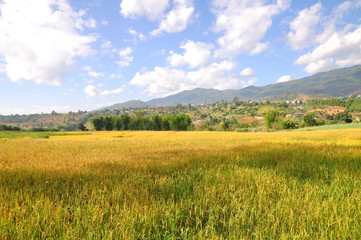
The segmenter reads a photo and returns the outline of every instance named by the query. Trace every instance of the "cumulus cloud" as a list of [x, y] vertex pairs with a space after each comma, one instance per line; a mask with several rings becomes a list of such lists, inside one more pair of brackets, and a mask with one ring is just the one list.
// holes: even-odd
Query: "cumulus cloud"
[[215, 52], [217, 57], [222, 57], [233, 56], [242, 53], [256, 54], [262, 52], [268, 47], [267, 43], [261, 41], [269, 28], [272, 24], [272, 18], [289, 7], [289, 0], [278, 0], [275, 2], [268, 4], [266, 0], [246, 0], [242, 1], [234, 0], [213, 0], [213, 11], [216, 16], [216, 21], [213, 30], [217, 33], [225, 33], [217, 41], [221, 48]]
[[172, 51], [170, 52], [171, 54], [167, 59], [170, 64], [177, 67], [185, 65], [189, 66], [191, 68], [195, 68], [204, 66], [209, 63], [212, 59], [212, 54], [211, 49], [214, 47], [210, 44], [208, 44], [201, 42], [187, 41], [180, 46], [180, 48], [184, 50], [184, 54], [179, 54], [175, 53]]
[[281, 76], [276, 82], [278, 83], [287, 82], [291, 80], [292, 79], [290, 75], [283, 75], [285, 76]]
[[305, 48], [310, 46], [314, 42], [316, 37], [316, 33], [315, 28], [319, 22], [321, 17], [321, 11], [322, 7], [321, 3], [316, 3], [316, 4], [299, 12], [297, 17], [292, 21], [290, 23], [291, 32], [289, 32], [287, 36], [289, 43], [294, 50], [301, 50]]
[[148, 18], [150, 20], [156, 20], [163, 16], [164, 12], [168, 6], [170, 1], [166, 0], [122, 0], [120, 7], [121, 8], [120, 13], [126, 18], [134, 18], [144, 16]]
[[128, 31], [131, 36], [133, 37], [133, 41], [135, 42], [140, 41], [144, 41], [146, 40], [146, 36], [144, 34], [140, 33], [139, 34], [136, 30], [132, 29], [129, 29]]
[[103, 97], [111, 95], [119, 94], [123, 92], [125, 90], [125, 86], [123, 86], [119, 88], [112, 90], [104, 90], [102, 91], [95, 87], [96, 86], [91, 85], [87, 85], [84, 90], [85, 94], [86, 94], [87, 98], [94, 97], [102, 96]]
[[81, 35], [80, 31], [85, 28], [90, 27], [95, 27], [96, 24], [94, 20], [85, 18], [85, 11], [81, 11], [77, 12], [73, 10], [66, 0], [60, 0], [56, 1], [48, 0], [35, 1], [29, 0], [3, 0], [0, 4], [0, 56], [3, 56], [5, 67], [5, 72], [11, 81], [17, 82], [22, 79], [34, 81], [37, 83], [46, 83], [54, 85], [60, 85], [64, 77], [72, 70], [74, 63], [74, 58], [80, 56], [88, 56], [94, 54], [94, 52], [89, 45], [97, 39], [93, 36], [87, 36]]
[[241, 79], [240, 81], [242, 82], [243, 87], [249, 86], [254, 84], [258, 80], [257, 78], [254, 70], [248, 67], [242, 70], [239, 75]]
[[254, 76], [255, 74], [254, 70], [248, 67], [248, 68], [243, 69], [240, 73], [240, 76], [243, 77], [247, 77]]
[[166, 15], [161, 21], [158, 28], [150, 33], [154, 36], [161, 34], [163, 32], [171, 33], [183, 31], [188, 26], [194, 11], [194, 8], [191, 0], [174, 0], [174, 8], [166, 14]]
[[313, 74], [318, 72], [330, 70], [339, 67], [345, 67], [358, 64], [361, 64], [361, 25], [348, 24], [344, 24], [343, 28], [337, 30], [337, 23], [341, 22], [345, 14], [349, 11], [361, 7], [361, 1], [353, 2], [347, 1], [335, 7], [331, 16], [326, 18], [323, 24], [324, 28], [315, 38], [316, 40], [316, 45], [311, 51], [299, 57], [295, 62], [295, 64], [306, 65], [305, 70], [308, 74]]
[[120, 61], [117, 61], [117, 64], [122, 67], [125, 67], [130, 65], [130, 64], [133, 60], [133, 56], [131, 56], [132, 50], [132, 48], [128, 47], [124, 49], [120, 51], [119, 50], [119, 55], [121, 59]]
[[196, 88], [207, 88], [222, 89], [241, 88], [250, 85], [250, 81], [245, 81], [239, 76], [232, 74], [232, 72], [236, 66], [235, 62], [227, 61], [223, 61], [219, 62], [215, 62], [207, 66], [201, 68], [195, 71], [187, 71], [165, 67], [155, 67], [154, 70], [142, 73], [137, 72], [129, 84], [147, 88], [145, 92], [154, 97], [162, 97], [179, 92]]
[[361, 26], [359, 26], [355, 29], [350, 31], [343, 31], [335, 32], [328, 40], [314, 48], [312, 51], [299, 57], [294, 63], [302, 65], [307, 65], [305, 71], [312, 74], [322, 71], [326, 71], [332, 69], [336, 67], [344, 67], [357, 64], [361, 64]]
[[87, 72], [87, 75], [94, 78], [103, 77], [104, 75], [105, 74], [94, 71], [90, 66], [86, 66], [82, 68]]
[[[172, 0], [171, 7], [169, 0], [123, 0], [120, 5], [121, 10], [120, 11], [123, 17], [130, 18], [145, 17], [151, 21], [159, 21], [159, 25], [158, 28], [152, 31], [151, 34], [153, 36], [159, 35], [164, 32], [171, 33], [183, 31], [189, 24], [193, 15], [194, 11], [192, 0]], [[170, 7], [169, 11], [167, 12], [168, 7]], [[139, 34], [138, 37], [143, 38]]]

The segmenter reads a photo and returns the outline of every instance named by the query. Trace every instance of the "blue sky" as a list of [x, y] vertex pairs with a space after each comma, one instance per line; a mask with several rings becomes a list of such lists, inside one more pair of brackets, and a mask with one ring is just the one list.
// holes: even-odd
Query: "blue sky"
[[56, 111], [63, 112], [82, 110], [93, 110], [103, 106], [134, 99], [147, 100], [168, 95], [195, 88], [237, 89], [252, 85], [261, 86], [278, 82], [289, 81], [332, 69], [361, 64], [361, 0], [347, 1], [244, 0], [38, 0], [0, 0], [0, 114], [35, 113]]

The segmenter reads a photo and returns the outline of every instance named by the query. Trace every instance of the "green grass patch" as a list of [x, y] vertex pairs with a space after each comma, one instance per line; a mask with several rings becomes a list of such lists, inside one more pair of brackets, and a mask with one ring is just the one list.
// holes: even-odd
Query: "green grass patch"
[[49, 132], [30, 132], [12, 131], [0, 131], [0, 138], [7, 138], [11, 139], [20, 138], [29, 137], [37, 139], [41, 139], [48, 138], [51, 136], [57, 136], [76, 135], [88, 135], [91, 133], [67, 133]]
[[341, 124], [327, 125], [311, 127], [301, 128], [303, 129], [296, 129], [299, 130], [303, 131], [316, 130], [329, 130], [346, 129], [356, 129], [361, 128], [361, 123], [350, 123], [348, 124]]

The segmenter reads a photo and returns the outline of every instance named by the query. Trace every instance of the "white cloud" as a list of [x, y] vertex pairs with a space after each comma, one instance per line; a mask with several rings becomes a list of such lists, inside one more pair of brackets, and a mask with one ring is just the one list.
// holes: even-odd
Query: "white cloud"
[[5, 67], [6, 65], [0, 62], [0, 74], [3, 73], [5, 73]]
[[132, 48], [128, 47], [124, 49], [120, 51], [119, 50], [119, 55], [121, 58], [121, 60], [116, 62], [118, 63], [117, 64], [122, 67], [125, 67], [130, 65], [130, 64], [133, 60], [133, 56], [131, 56], [132, 50]]
[[249, 86], [254, 84], [258, 80], [256, 76], [255, 75], [255, 71], [249, 67], [242, 70], [239, 75], [240, 75], [241, 80], [243, 87]]
[[36, 1], [28, 0], [3, 0], [0, 6], [0, 56], [3, 56], [5, 67], [5, 71], [11, 81], [17, 82], [22, 79], [34, 81], [37, 83], [46, 83], [54, 85], [60, 85], [64, 77], [72, 70], [74, 63], [74, 58], [80, 56], [88, 56], [94, 53], [89, 44], [97, 39], [93, 36], [84, 36], [79, 33], [85, 27], [93, 27], [95, 23], [92, 19], [85, 19], [85, 11], [75, 12], [71, 7], [66, 0], [60, 0], [56, 1], [48, 0], [40, 0]]
[[123, 77], [123, 75], [121, 74], [111, 74], [108, 76], [112, 79], [118, 79]]
[[253, 83], [254, 79], [246, 81], [242, 80], [239, 76], [232, 75], [232, 71], [236, 66], [234, 62], [228, 61], [221, 61], [223, 62], [213, 63], [196, 71], [187, 71], [169, 68], [155, 67], [153, 71], [141, 73], [137, 72], [129, 84], [147, 88], [145, 92], [154, 97], [162, 97], [179, 92], [196, 88], [205, 88], [224, 89], [239, 88], [247, 86]]
[[104, 90], [102, 91], [95, 87], [96, 86], [91, 85], [87, 85], [84, 90], [85, 94], [86, 94], [87, 98], [93, 97], [97, 97], [99, 96], [103, 97], [111, 95], [119, 94], [123, 92], [125, 90], [125, 86], [123, 86], [119, 88], [112, 90]]
[[164, 12], [168, 6], [170, 1], [166, 0], [122, 0], [120, 7], [121, 8], [120, 12], [124, 18], [134, 18], [144, 16], [148, 18], [150, 20], [156, 20], [163, 16]]
[[158, 28], [150, 33], [154, 36], [161, 34], [163, 32], [171, 33], [183, 31], [189, 24], [193, 14], [194, 10], [194, 8], [191, 0], [174, 0], [174, 8], [166, 14], [166, 15], [161, 21]]
[[248, 67], [249, 68], [246, 68], [240, 72], [240, 76], [243, 77], [247, 77], [254, 76], [255, 74], [254, 70]]
[[108, 25], [108, 21], [104, 20], [102, 22], [101, 20], [101, 25], [105, 26]]
[[291, 80], [292, 79], [290, 75], [283, 75], [285, 76], [281, 76], [276, 82], [278, 83], [287, 82]]
[[93, 70], [92, 69], [90, 66], [86, 66], [82, 68], [87, 72], [87, 75], [94, 78], [102, 77], [105, 75], [102, 73], [100, 73]]
[[323, 31], [316, 36], [316, 46], [309, 52], [299, 57], [295, 62], [295, 64], [306, 65], [305, 71], [310, 74], [314, 74], [318, 72], [330, 70], [339, 67], [345, 67], [358, 64], [361, 64], [361, 25], [357, 25], [344, 23], [343, 29], [337, 29], [337, 24], [342, 23], [343, 16], [349, 11], [356, 9], [361, 6], [361, 1], [355, 2], [347, 1], [335, 7], [331, 16], [326, 18]]
[[301, 50], [310, 46], [314, 42], [316, 37], [316, 33], [315, 28], [319, 22], [321, 17], [321, 10], [322, 6], [321, 3], [316, 3], [316, 4], [299, 12], [297, 17], [292, 21], [290, 23], [291, 32], [289, 32], [287, 36], [289, 43], [294, 50]]
[[187, 41], [180, 46], [181, 49], [184, 49], [184, 54], [178, 54], [173, 52], [169, 52], [172, 54], [167, 59], [169, 63], [173, 66], [180, 66], [187, 65], [192, 68], [200, 67], [204, 66], [209, 63], [212, 59], [212, 54], [211, 50], [213, 46], [211, 44], [207, 44], [202, 42], [199, 42]]
[[103, 41], [102, 45], [101, 43], [101, 48], [104, 49], [109, 49], [113, 46], [112, 45], [111, 41]]
[[140, 33], [139, 34], [136, 30], [132, 29], [129, 29], [128, 31], [131, 36], [132, 34], [133, 39], [135, 42], [140, 41], [144, 41], [146, 40], [146, 36], [144, 34]]
[[97, 26], [97, 22], [93, 19], [91, 18], [86, 21], [84, 21], [84, 26], [88, 27], [89, 28], [96, 28]]
[[[192, 0], [172, 0], [172, 4], [168, 12], [165, 12], [170, 5], [169, 0], [122, 0], [120, 7], [121, 8], [120, 12], [124, 18], [132, 18], [145, 17], [151, 21], [159, 21], [159, 25], [158, 28], [152, 31], [151, 35], [155, 36], [160, 34], [164, 32], [171, 33], [183, 31], [189, 24], [193, 14], [194, 10]], [[143, 38], [144, 36], [139, 35], [140, 38]]]
[[105, 75], [102, 73], [97, 72], [93, 71], [89, 71], [91, 72], [88, 72], [88, 75], [91, 77], [97, 78], [102, 77]]
[[222, 57], [233, 56], [242, 53], [256, 54], [262, 52], [268, 47], [267, 43], [260, 42], [272, 24], [272, 18], [289, 7], [289, 0], [277, 0], [275, 3], [265, 4], [269, 1], [263, 0], [246, 0], [242, 1], [234, 0], [213, 0], [213, 11], [216, 16], [216, 21], [213, 30], [218, 33], [224, 31], [224, 35], [216, 40], [222, 49], [216, 50], [216, 57]]

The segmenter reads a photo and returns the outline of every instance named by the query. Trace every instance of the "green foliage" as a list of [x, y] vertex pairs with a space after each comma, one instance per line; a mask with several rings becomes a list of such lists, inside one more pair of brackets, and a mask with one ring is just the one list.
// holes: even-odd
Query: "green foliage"
[[184, 114], [179, 114], [175, 115], [171, 115], [169, 119], [169, 123], [171, 130], [180, 131], [186, 131], [189, 125], [191, 125], [191, 121], [190, 117]]
[[353, 100], [352, 98], [352, 102], [350, 99], [350, 103], [347, 109], [347, 110], [355, 112], [361, 112], [361, 98], [354, 98]]
[[110, 131], [114, 129], [113, 122], [114, 117], [110, 116], [105, 116], [103, 119], [103, 124], [104, 130], [109, 131]]
[[281, 124], [283, 129], [294, 129], [298, 128], [298, 123], [294, 121], [290, 120], [285, 120], [287, 121], [282, 121]]
[[349, 113], [348, 115], [348, 112], [340, 112], [342, 113], [337, 113], [334, 117], [334, 121], [337, 122], [352, 123], [352, 117]]
[[184, 131], [189, 130], [192, 123], [190, 117], [184, 114], [179, 114], [167, 116], [163, 116], [155, 115], [151, 117], [145, 117], [143, 113], [139, 112], [134, 116], [130, 116], [125, 114], [118, 116], [95, 117], [91, 119], [93, 126], [96, 131], [106, 130], [104, 131], [119, 130], [146, 130], [167, 131], [171, 130], [178, 131]]
[[270, 110], [268, 111], [267, 111], [264, 118], [265, 118], [266, 123], [266, 127], [270, 129], [271, 127], [272, 129], [273, 123], [277, 122], [275, 121], [278, 121], [279, 117], [279, 112], [278, 112], [274, 110]]
[[34, 132], [56, 132], [60, 130], [56, 128], [49, 129], [49, 128], [36, 127], [32, 127], [34, 128], [31, 128], [27, 131]]
[[314, 113], [309, 113], [311, 114], [305, 114], [307, 115], [303, 116], [303, 121], [305, 122], [306, 126], [316, 126], [317, 124], [316, 117]]
[[9, 125], [0, 125], [0, 131], [21, 131], [22, 129], [18, 127]]
[[104, 126], [104, 122], [103, 117], [95, 117], [91, 119], [91, 123], [93, 124], [94, 128], [96, 131], [100, 131], [103, 130]]
[[85, 125], [83, 124], [85, 123], [79, 123], [78, 125], [78, 129], [81, 131], [86, 131], [87, 129]]
[[228, 127], [226, 123], [224, 122], [220, 122], [217, 127], [216, 131], [227, 131], [228, 129]]

